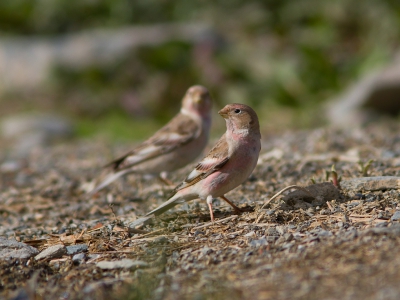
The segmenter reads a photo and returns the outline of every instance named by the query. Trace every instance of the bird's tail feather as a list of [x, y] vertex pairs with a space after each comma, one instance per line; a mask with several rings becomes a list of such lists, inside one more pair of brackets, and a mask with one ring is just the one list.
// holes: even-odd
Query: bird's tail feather
[[122, 170], [115, 173], [110, 174], [98, 185], [91, 191], [88, 193], [90, 196], [93, 195], [102, 189], [107, 186], [114, 181], [124, 175], [130, 172], [129, 168], [124, 170]]
[[197, 198], [197, 196], [191, 195], [181, 195], [178, 193], [172, 197], [168, 200], [155, 209], [146, 214], [146, 216], [153, 214], [156, 216], [160, 215], [173, 207], [178, 204], [183, 203], [187, 201], [192, 200]]

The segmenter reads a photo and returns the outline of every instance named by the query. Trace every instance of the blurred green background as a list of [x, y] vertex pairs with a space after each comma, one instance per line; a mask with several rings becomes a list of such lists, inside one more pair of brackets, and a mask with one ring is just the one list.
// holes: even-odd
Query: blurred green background
[[266, 1], [246, 0], [205, 0], [201, 1], [173, 0], [1, 0], [0, 5], [0, 39], [17, 37], [46, 38], [62, 36], [99, 28], [116, 30], [130, 26], [175, 23], [182, 24], [197, 23], [207, 25], [211, 33], [195, 42], [172, 39], [159, 44], [136, 47], [107, 63], [76, 68], [60, 65], [53, 66], [47, 84], [37, 88], [9, 90], [0, 97], [0, 117], [18, 112], [35, 110], [60, 113], [74, 120], [79, 136], [105, 135], [114, 139], [141, 139], [164, 123], [177, 112], [182, 97], [187, 88], [194, 84], [201, 84], [209, 88], [216, 102], [216, 110], [227, 103], [240, 102], [254, 106], [261, 116], [264, 129], [315, 127], [324, 124], [323, 114], [319, 113], [322, 105], [365, 74], [390, 62], [396, 53], [400, 39], [400, 2], [396, 0], [270, 0]]

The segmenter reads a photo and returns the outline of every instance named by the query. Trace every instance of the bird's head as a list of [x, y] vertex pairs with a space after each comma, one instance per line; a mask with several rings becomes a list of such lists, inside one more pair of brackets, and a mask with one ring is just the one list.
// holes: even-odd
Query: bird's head
[[186, 93], [182, 103], [182, 109], [191, 112], [195, 112], [203, 116], [209, 116], [211, 113], [212, 104], [212, 100], [209, 91], [204, 86], [196, 85], [189, 88]]
[[242, 104], [235, 103], [233, 104], [228, 104], [222, 109], [218, 112], [226, 121], [228, 130], [231, 130], [238, 133], [241, 132], [246, 134], [251, 131], [259, 132], [259, 122], [258, 117], [255, 111], [249, 106]]

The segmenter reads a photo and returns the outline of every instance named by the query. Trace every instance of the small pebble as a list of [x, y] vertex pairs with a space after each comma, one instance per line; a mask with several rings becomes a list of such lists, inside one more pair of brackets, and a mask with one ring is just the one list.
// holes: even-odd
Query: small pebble
[[138, 260], [126, 259], [121, 259], [123, 260], [109, 261], [101, 261], [96, 264], [96, 266], [104, 270], [117, 269], [129, 269], [135, 267], [147, 267], [149, 263], [142, 261]]
[[400, 211], [396, 211], [392, 216], [390, 219], [392, 221], [399, 221], [400, 219]]
[[66, 247], [66, 251], [68, 255], [73, 255], [79, 253], [84, 252], [88, 250], [88, 246], [85, 244], [77, 244], [79, 245], [74, 245], [68, 246]]
[[257, 240], [253, 240], [250, 242], [250, 246], [253, 247], [257, 247], [264, 246], [268, 244], [267, 240], [264, 238], [262, 238]]
[[83, 261], [84, 263], [84, 261], [86, 257], [85, 253], [77, 253], [79, 254], [75, 254], [72, 258], [72, 260], [74, 263], [81, 264]]
[[257, 234], [253, 231], [251, 231], [243, 236], [248, 237], [255, 237], [256, 235]]
[[283, 236], [286, 242], [288, 242], [292, 241], [294, 237], [293, 234], [289, 233], [285, 233], [287, 234], [283, 234], [285, 235]]

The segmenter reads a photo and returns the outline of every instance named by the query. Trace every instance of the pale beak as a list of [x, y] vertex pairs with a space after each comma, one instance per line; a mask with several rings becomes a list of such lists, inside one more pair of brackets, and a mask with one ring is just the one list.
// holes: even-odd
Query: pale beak
[[192, 101], [197, 104], [201, 102], [202, 100], [202, 98], [200, 94], [196, 93], [195, 94], [190, 97], [192, 97]]
[[219, 111], [218, 114], [222, 116], [223, 118], [227, 119], [228, 117], [228, 113], [223, 109]]

